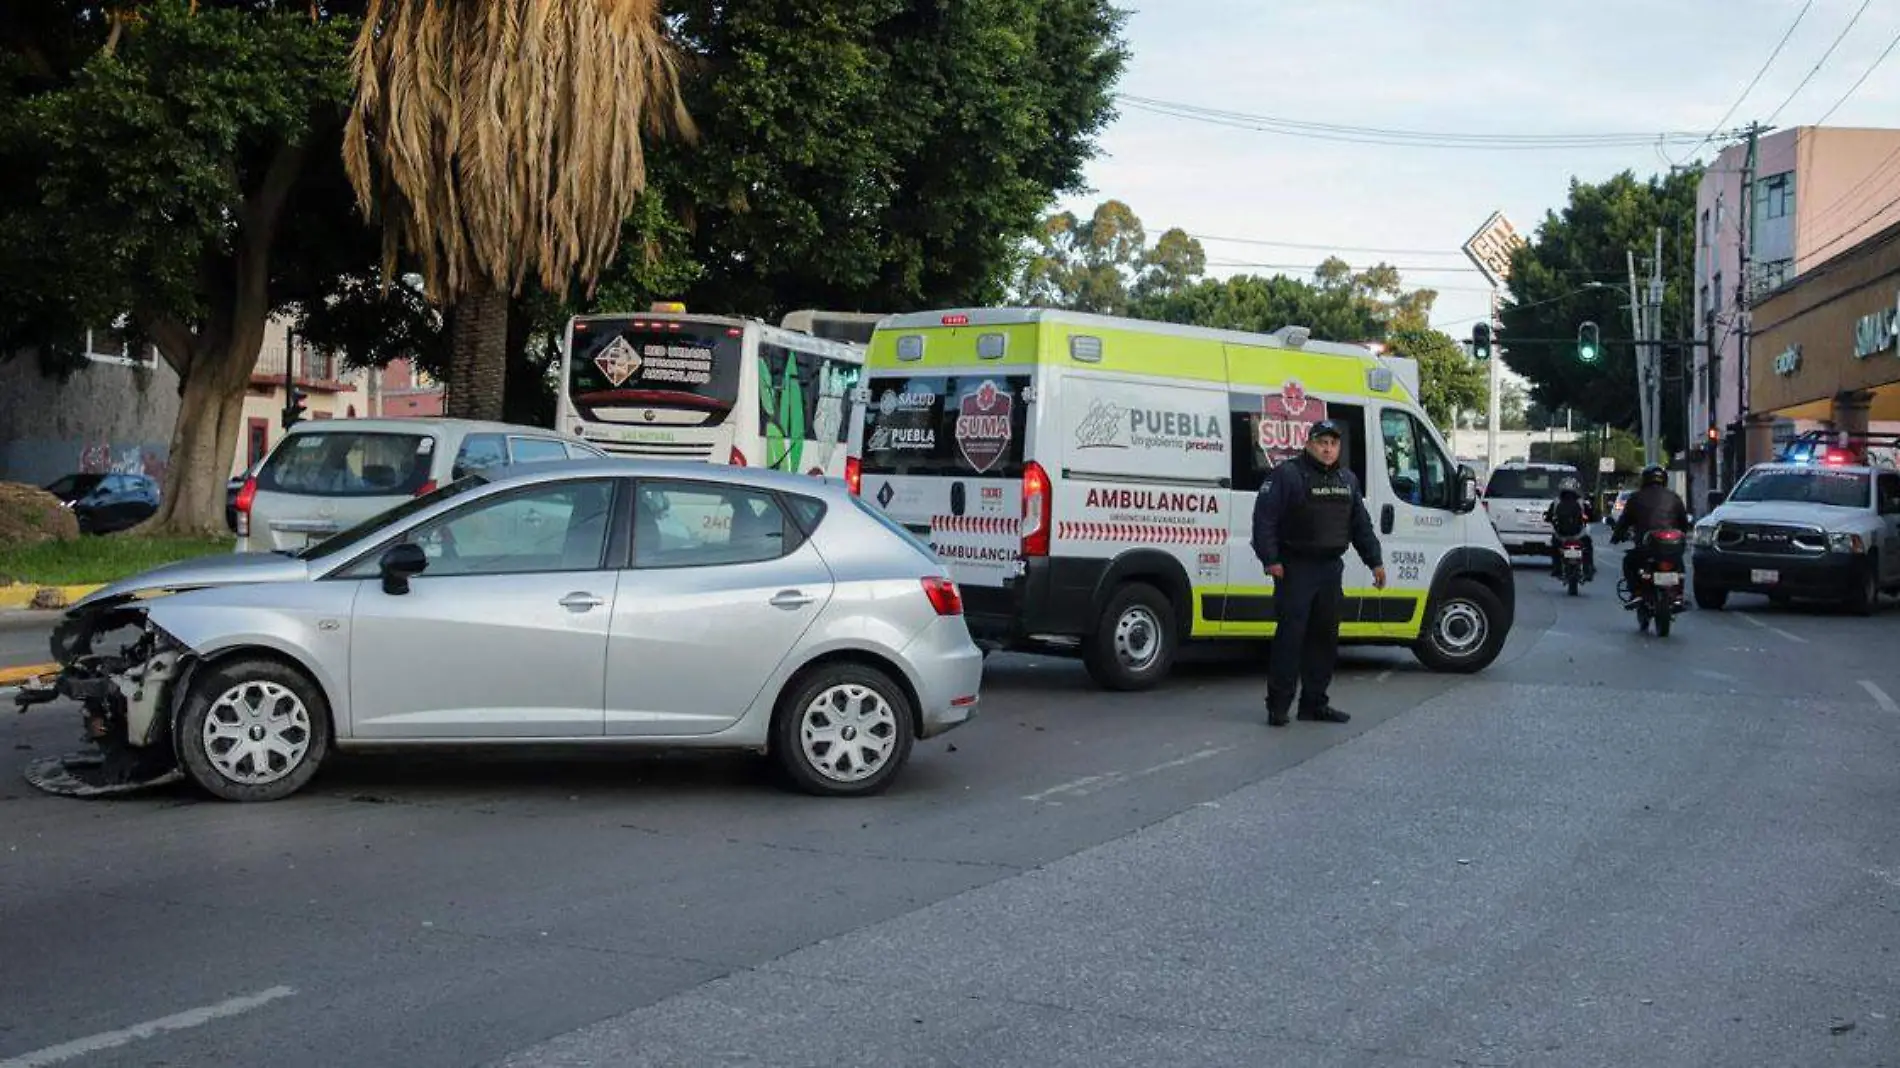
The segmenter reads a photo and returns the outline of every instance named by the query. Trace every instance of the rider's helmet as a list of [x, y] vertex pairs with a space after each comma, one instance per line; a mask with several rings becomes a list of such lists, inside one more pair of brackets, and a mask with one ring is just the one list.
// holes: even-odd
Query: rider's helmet
[[1574, 477], [1565, 477], [1558, 485], [1560, 496], [1579, 496], [1582, 492], [1580, 482]]
[[1658, 485], [1666, 484], [1667, 478], [1665, 469], [1658, 465], [1652, 465], [1645, 468], [1642, 473], [1641, 479], [1643, 486]]

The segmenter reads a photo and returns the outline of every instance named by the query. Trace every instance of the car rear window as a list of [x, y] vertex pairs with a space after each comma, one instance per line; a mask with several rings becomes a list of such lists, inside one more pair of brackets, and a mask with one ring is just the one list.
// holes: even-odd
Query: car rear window
[[260, 491], [298, 495], [345, 497], [413, 495], [429, 482], [435, 443], [427, 434], [351, 431], [292, 434], [267, 460], [257, 476]]
[[1557, 495], [1559, 485], [1564, 478], [1571, 476], [1573, 472], [1561, 470], [1508, 469], [1496, 471], [1490, 479], [1487, 496], [1494, 499], [1554, 499]]

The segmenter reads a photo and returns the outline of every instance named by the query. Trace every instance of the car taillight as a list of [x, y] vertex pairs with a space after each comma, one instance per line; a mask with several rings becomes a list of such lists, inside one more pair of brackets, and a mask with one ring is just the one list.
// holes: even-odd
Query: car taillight
[[249, 537], [251, 514], [258, 488], [255, 475], [246, 479], [237, 496], [235, 502], [237, 534], [242, 537]]
[[743, 467], [747, 466], [747, 462], [744, 454], [736, 445], [731, 450], [729, 460], [729, 465]]
[[1022, 554], [1026, 557], [1045, 557], [1049, 554], [1052, 505], [1051, 485], [1045, 470], [1037, 463], [1032, 461], [1026, 465], [1022, 478], [1023, 485], [1022, 518]]
[[421, 497], [433, 492], [437, 489], [437, 483], [433, 480], [428, 480], [420, 487], [415, 492], [414, 496]]
[[861, 459], [854, 457], [847, 457], [845, 465], [845, 479], [850, 493], [855, 496], [861, 495], [862, 477], [862, 470]]
[[937, 614], [941, 616], [957, 616], [962, 614], [962, 600], [957, 584], [950, 579], [939, 577], [926, 577], [921, 580], [923, 588]]

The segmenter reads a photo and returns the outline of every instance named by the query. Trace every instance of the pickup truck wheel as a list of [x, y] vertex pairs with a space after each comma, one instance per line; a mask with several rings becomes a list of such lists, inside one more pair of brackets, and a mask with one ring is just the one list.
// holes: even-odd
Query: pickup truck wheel
[[1728, 590], [1701, 582], [1695, 582], [1693, 589], [1694, 600], [1697, 607], [1704, 610], [1721, 611], [1726, 605], [1729, 594]]
[[1856, 615], [1863, 616], [1871, 615], [1877, 610], [1880, 591], [1878, 581], [1878, 563], [1876, 558], [1869, 556], [1860, 576], [1857, 589], [1849, 598], [1848, 609]]

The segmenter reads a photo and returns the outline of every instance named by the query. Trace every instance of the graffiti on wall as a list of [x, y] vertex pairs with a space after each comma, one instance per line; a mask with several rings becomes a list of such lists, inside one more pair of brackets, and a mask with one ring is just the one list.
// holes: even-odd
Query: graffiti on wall
[[96, 442], [81, 449], [79, 470], [84, 474], [141, 474], [161, 482], [165, 479], [169, 466], [166, 456], [157, 449], [137, 445], [114, 448], [110, 443]]

